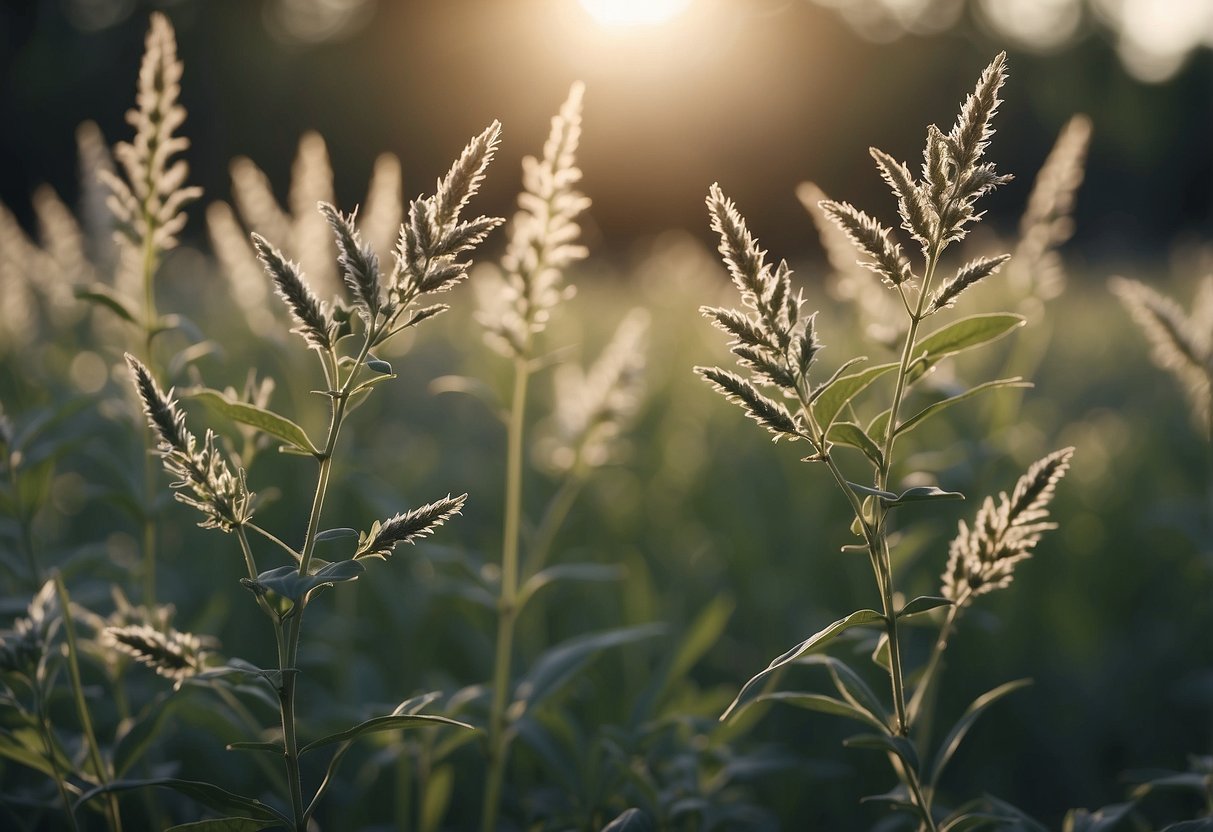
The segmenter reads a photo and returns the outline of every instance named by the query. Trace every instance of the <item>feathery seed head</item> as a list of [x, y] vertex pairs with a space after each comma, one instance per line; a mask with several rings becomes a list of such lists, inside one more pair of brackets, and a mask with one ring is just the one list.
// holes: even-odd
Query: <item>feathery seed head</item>
[[330, 350], [335, 340], [335, 324], [326, 304], [319, 300], [308, 285], [297, 265], [285, 259], [281, 252], [260, 235], [254, 233], [251, 238], [258, 257], [274, 284], [277, 293], [287, 305], [297, 325], [292, 331], [299, 333], [310, 347], [322, 351]]
[[557, 115], [553, 117], [541, 159], [528, 156], [523, 159], [523, 189], [518, 198], [519, 209], [511, 220], [507, 249], [501, 260], [500, 279], [478, 296], [480, 303], [477, 319], [486, 329], [486, 340], [497, 350], [510, 357], [527, 355], [532, 338], [545, 329], [552, 310], [573, 293], [564, 283], [566, 268], [587, 255], [587, 250], [577, 242], [581, 231], [577, 218], [590, 206], [590, 200], [575, 188], [582, 176], [575, 157], [580, 142], [583, 84], [573, 84]]
[[118, 143], [113, 155], [123, 168], [126, 180], [107, 170], [99, 172], [112, 193], [108, 203], [123, 237], [138, 246], [148, 243], [157, 251], [170, 250], [176, 243], [176, 236], [185, 224], [184, 206], [201, 195], [201, 188], [184, 186], [189, 167], [181, 160], [170, 163], [170, 159], [188, 147], [188, 139], [173, 135], [185, 119], [185, 112], [178, 102], [183, 67], [177, 56], [175, 36], [167, 17], [158, 12], [152, 14], [139, 76], [136, 108], [128, 111], [126, 119], [137, 130], [133, 141]]
[[335, 236], [338, 249], [338, 262], [341, 268], [343, 281], [355, 303], [357, 309], [368, 325], [372, 324], [381, 307], [380, 272], [378, 257], [372, 247], [363, 243], [355, 223], [356, 212], [345, 216], [329, 203], [321, 202], [318, 209], [328, 222]]
[[649, 316], [643, 309], [633, 309], [624, 319], [598, 359], [586, 373], [571, 363], [558, 366], [554, 377], [555, 397], [552, 432], [539, 443], [539, 453], [548, 467], [557, 472], [578, 471], [603, 465], [610, 461], [621, 434], [640, 406], [644, 384]]
[[160, 630], [145, 624], [106, 627], [102, 635], [103, 643], [117, 651], [132, 657], [152, 669], [160, 676], [180, 682], [193, 676], [205, 669], [205, 659], [208, 652], [198, 636], [173, 629]]
[[453, 498], [449, 495], [432, 503], [398, 514], [383, 522], [376, 521], [368, 532], [361, 533], [355, 558], [376, 557], [386, 560], [390, 556], [396, 545], [403, 543], [412, 543], [419, 539], [431, 535], [452, 516], [460, 513], [468, 494]]
[[1000, 493], [998, 503], [987, 496], [971, 528], [962, 520], [959, 525], [959, 533], [950, 545], [948, 562], [943, 576], [941, 594], [959, 606], [967, 605], [974, 597], [1010, 585], [1015, 565], [1028, 557], [1044, 532], [1056, 527], [1055, 523], [1047, 522], [1048, 504], [1052, 501], [1057, 483], [1067, 472], [1074, 449], [1070, 447], [1056, 451], [1034, 463], [1018, 481], [1011, 495]]
[[172, 484], [176, 499], [199, 510], [204, 516], [200, 526], [229, 532], [251, 519], [253, 494], [248, 491], [243, 469], [233, 474], [226, 459], [217, 448], [215, 434], [208, 429], [200, 448], [195, 436], [186, 429], [185, 415], [177, 406], [171, 395], [162, 391], [144, 365], [128, 353], [125, 358], [134, 376], [134, 383], [150, 426], [158, 435], [158, 449], [166, 471], [177, 478]]
[[1180, 382], [1191, 406], [1194, 422], [1213, 432], [1210, 424], [1213, 376], [1213, 302], [1213, 275], [1206, 278], [1192, 314], [1188, 315], [1175, 300], [1138, 281], [1117, 277], [1110, 280], [1110, 286], [1149, 341], [1153, 360], [1156, 365], [1172, 373]]

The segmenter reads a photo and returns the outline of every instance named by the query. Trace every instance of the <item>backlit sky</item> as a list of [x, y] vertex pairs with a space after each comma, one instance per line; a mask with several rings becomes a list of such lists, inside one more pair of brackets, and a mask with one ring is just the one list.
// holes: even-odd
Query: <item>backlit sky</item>
[[[794, 257], [815, 251], [809, 224], [793, 192], [807, 178], [891, 221], [895, 213], [866, 151], [874, 144], [916, 165], [927, 123], [950, 123], [961, 98], [996, 51], [1010, 51], [1011, 77], [990, 158], [1020, 179], [988, 202], [992, 218], [1009, 226], [1022, 206], [1028, 183], [1061, 125], [1073, 112], [1088, 112], [1095, 122], [1090, 176], [1080, 201], [1076, 255], [1092, 260], [1155, 256], [1179, 238], [1213, 233], [1213, 61], [1198, 36], [1167, 81], [1145, 84], [1124, 68], [1125, 39], [1102, 27], [1083, 34], [1084, 10], [1063, 42], [1044, 42], [1039, 14], [1054, 13], [1054, 30], [1077, 0], [1015, 0], [1030, 9], [1016, 33], [991, 29], [991, 4], [976, 0], [962, 11], [955, 0], [858, 0], [845, 6], [850, 23], [827, 0], [695, 0], [670, 22], [648, 27], [602, 27], [574, 0], [467, 0], [362, 3], [355, 0], [183, 0], [173, 3], [26, 0], [0, 7], [0, 199], [28, 218], [28, 193], [46, 180], [71, 199], [75, 193], [72, 130], [84, 118], [98, 121], [111, 142], [129, 135], [121, 114], [131, 103], [148, 10], [165, 7], [179, 33], [194, 180], [213, 198], [228, 198], [227, 164], [234, 155], [250, 155], [283, 191], [299, 133], [317, 128], [330, 143], [339, 198], [350, 205], [362, 197], [375, 154], [391, 150], [403, 159], [406, 194], [429, 188], [467, 138], [495, 117], [505, 124], [505, 144], [480, 208], [508, 212], [521, 156], [539, 150], [550, 116], [575, 78], [587, 82], [582, 155], [596, 248], [620, 254], [632, 241], [674, 226], [708, 237], [702, 200], [710, 183], [719, 180], [772, 251]], [[1166, 0], [1152, 5], [1166, 15], [1155, 21], [1130, 0], [1094, 0], [1109, 15], [1142, 20], [1137, 32], [1201, 32], [1181, 15], [1209, 9], [1207, 0]], [[325, 29], [299, 5], [349, 11], [344, 31]], [[869, 35], [940, 29], [879, 42], [857, 34], [867, 26]], [[1024, 38], [1051, 47], [1042, 53], [1021, 47]], [[189, 230], [201, 238], [200, 209]]]

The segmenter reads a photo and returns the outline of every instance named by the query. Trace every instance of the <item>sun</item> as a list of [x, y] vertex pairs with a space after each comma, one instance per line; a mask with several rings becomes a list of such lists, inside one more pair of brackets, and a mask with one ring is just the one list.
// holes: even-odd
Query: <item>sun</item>
[[692, 0], [577, 0], [580, 4], [597, 23], [606, 26], [634, 26], [659, 24], [671, 19], [685, 10], [690, 4]]

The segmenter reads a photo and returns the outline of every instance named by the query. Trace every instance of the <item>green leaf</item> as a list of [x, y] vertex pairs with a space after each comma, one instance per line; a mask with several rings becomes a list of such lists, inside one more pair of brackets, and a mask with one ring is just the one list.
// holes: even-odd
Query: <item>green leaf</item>
[[358, 530], [351, 528], [334, 528], [319, 532], [315, 537], [315, 542], [319, 543], [345, 539], [350, 539], [357, 540], [359, 536]]
[[883, 468], [883, 453], [879, 447], [864, 431], [859, 425], [851, 422], [836, 422], [830, 428], [827, 434], [827, 439], [831, 442], [856, 448], [863, 452], [868, 459], [879, 468]]
[[374, 376], [356, 385], [350, 393], [351, 398], [360, 394], [364, 394], [374, 387], [384, 382], [395, 379], [399, 376], [393, 373], [388, 373]]
[[952, 605], [952, 601], [946, 598], [935, 596], [919, 596], [906, 603], [896, 614], [896, 618], [900, 619], [921, 614], [940, 607]]
[[1184, 821], [1169, 825], [1163, 828], [1160, 832], [1213, 832], [1213, 819], [1206, 818], [1204, 819], [1199, 819]]
[[844, 717], [858, 721], [884, 732], [888, 731], [887, 726], [862, 709], [849, 703], [824, 694], [807, 693], [788, 691], [780, 691], [760, 695], [753, 700], [754, 704], [765, 701], [782, 702], [806, 709]]
[[442, 725], [448, 725], [475, 731], [472, 725], [438, 715], [418, 714], [395, 714], [371, 718], [350, 728], [329, 735], [303, 746], [299, 751], [300, 755], [333, 743], [348, 742], [372, 733]]
[[889, 508], [909, 503], [932, 501], [961, 500], [965, 499], [963, 493], [945, 491], [935, 486], [917, 486], [908, 489], [892, 500], [886, 500], [885, 505]]
[[914, 357], [908, 369], [907, 381], [913, 383], [944, 358], [997, 340], [1025, 322], [1023, 316], [1007, 313], [991, 313], [974, 315], [954, 321], [920, 340], [915, 346]]
[[883, 500], [896, 500], [898, 496], [894, 493], [848, 481], [847, 484], [853, 491], [861, 496], [866, 496], [877, 497]]
[[111, 289], [103, 284], [98, 283], [88, 287], [80, 287], [76, 289], [74, 294], [78, 299], [107, 308], [129, 323], [139, 326], [139, 321], [134, 311], [128, 306], [126, 301], [121, 298]]
[[886, 733], [880, 734], [866, 734], [858, 735], [845, 739], [842, 744], [846, 747], [867, 749], [891, 752], [901, 759], [912, 771], [917, 771], [919, 764], [918, 756], [912, 742], [907, 738]]
[[930, 770], [928, 781], [929, 787], [934, 791], [945, 767], [959, 747], [965, 736], [975, 722], [987, 708], [1003, 697], [1032, 683], [1027, 678], [1006, 683], [993, 689], [974, 700], [955, 724], [941, 744]]
[[40, 772], [52, 778], [59, 776], [65, 771], [72, 771], [75, 767], [56, 741], [54, 745], [55, 765], [47, 757], [39, 732], [32, 728], [23, 728], [12, 731], [0, 730], [0, 757], [6, 758]]
[[365, 565], [359, 561], [352, 559], [326, 564], [310, 575], [301, 575], [295, 566], [282, 566], [262, 573], [255, 579], [241, 579], [242, 584], [253, 591], [259, 593], [270, 591], [295, 603], [319, 587], [332, 586], [336, 583], [357, 580], [365, 571]]
[[876, 645], [870, 657], [875, 664], [891, 674], [892, 670], [889, 644], [887, 632], [882, 632], [879, 637]]
[[233, 401], [219, 391], [211, 389], [203, 389], [188, 394], [190, 398], [196, 399], [220, 414], [237, 422], [251, 426], [283, 441], [289, 446], [314, 455], [320, 453], [299, 425], [283, 416], [248, 403]]
[[385, 375], [392, 375], [393, 371], [390, 363], [373, 357], [367, 357], [366, 366], [373, 371]]
[[521, 704], [527, 712], [532, 710], [557, 692], [594, 658], [604, 650], [652, 638], [665, 632], [665, 626], [658, 624], [647, 624], [587, 634], [569, 639], [549, 649], [538, 658], [516, 686], [514, 692], [515, 706]]
[[987, 382], [980, 384], [961, 393], [931, 404], [896, 427], [896, 435], [901, 436], [916, 427], [927, 418], [953, 405], [984, 391], [1006, 387], [1031, 387], [1032, 383], [1024, 380], [1020, 377], [1012, 377]]
[[209, 783], [168, 778], [117, 781], [89, 790], [78, 799], [75, 805], [76, 811], [96, 796], [106, 793], [156, 787], [169, 789], [185, 795], [217, 812], [226, 815], [245, 816], [250, 819], [279, 823], [289, 828], [291, 824], [287, 817], [261, 801], [236, 794]]
[[854, 706], [865, 711], [884, 727], [889, 724], [888, 715], [878, 697], [856, 672], [844, 662], [831, 656], [818, 654], [805, 657], [798, 662], [802, 664], [820, 664], [827, 668], [834, 684], [840, 695]]
[[827, 431], [843, 408], [857, 395], [882, 376], [898, 368], [898, 363], [889, 363], [868, 368], [858, 373], [839, 377], [818, 388], [813, 394], [812, 407], [815, 419], [820, 427]]
[[626, 569], [617, 564], [568, 563], [550, 566], [533, 575], [523, 584], [518, 593], [517, 605], [520, 610], [537, 591], [551, 584], [561, 581], [574, 581], [601, 582], [621, 580], [626, 576]]
[[282, 743], [276, 742], [251, 742], [239, 742], [229, 743], [226, 747], [227, 750], [234, 751], [245, 751], [266, 752], [278, 756], [282, 756], [285, 752], [285, 748]]
[[278, 820], [269, 820], [250, 818], [236, 817], [232, 818], [212, 819], [178, 825], [168, 828], [165, 832], [253, 832], [279, 825]]
[[881, 613], [868, 609], [862, 609], [838, 620], [821, 630], [775, 659], [764, 670], [747, 681], [737, 696], [720, 718], [721, 721], [727, 720], [733, 713], [751, 704], [754, 690], [778, 671], [801, 658], [812, 650], [819, 649], [835, 639], [839, 634], [850, 628], [885, 621], [884, 617]]

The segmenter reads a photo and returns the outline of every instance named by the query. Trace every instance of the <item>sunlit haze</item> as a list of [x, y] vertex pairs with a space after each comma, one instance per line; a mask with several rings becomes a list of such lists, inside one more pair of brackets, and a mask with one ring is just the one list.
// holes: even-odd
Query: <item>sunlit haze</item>
[[691, 0], [578, 0], [581, 6], [600, 24], [610, 26], [627, 26], [659, 24], [673, 18], [684, 11], [690, 4]]

